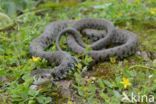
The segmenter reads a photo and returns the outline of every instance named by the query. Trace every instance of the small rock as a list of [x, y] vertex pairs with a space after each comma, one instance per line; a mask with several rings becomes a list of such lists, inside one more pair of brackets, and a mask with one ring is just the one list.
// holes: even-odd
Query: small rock
[[140, 56], [146, 61], [150, 60], [150, 57], [148, 56], [150, 56], [148, 52], [144, 51], [137, 51], [137, 53], [136, 54]]
[[72, 82], [73, 81], [63, 80], [61, 81], [60, 81], [56, 83], [60, 88], [61, 95], [66, 98], [69, 98], [71, 95], [71, 90], [70, 86]]
[[3, 76], [1, 77], [0, 78], [0, 82], [6, 82], [7, 80], [7, 78]]

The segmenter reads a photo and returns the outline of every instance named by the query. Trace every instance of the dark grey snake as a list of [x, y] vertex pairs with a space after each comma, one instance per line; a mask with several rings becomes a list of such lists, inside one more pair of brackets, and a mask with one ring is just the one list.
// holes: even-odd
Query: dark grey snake
[[[67, 41], [68, 45], [72, 50], [73, 51], [79, 54], [80, 53], [86, 54], [92, 57], [94, 61], [104, 61], [109, 59], [109, 58], [114, 56], [120, 59], [122, 59], [126, 57], [135, 53], [137, 48], [138, 40], [135, 34], [126, 30], [122, 30], [116, 29], [114, 25], [111, 22], [107, 20], [93, 19], [81, 19], [83, 20], [75, 21], [59, 21], [53, 22], [47, 26], [44, 32], [38, 37], [31, 42], [30, 47], [30, 52], [32, 56], [35, 56], [40, 57], [46, 59], [50, 63], [55, 63], [59, 66], [57, 66], [52, 69], [41, 69], [33, 71], [32, 74], [34, 76], [38, 76], [40, 81], [33, 84], [41, 84], [45, 82], [45, 78], [47, 81], [52, 80], [50, 79], [57, 80], [65, 78], [68, 72], [69, 71], [75, 67], [75, 63], [77, 63], [77, 59], [61, 49], [59, 45], [59, 41], [62, 35], [66, 33], [68, 34], [68, 38]], [[58, 51], [54, 52], [48, 52], [44, 50], [51, 45], [56, 41], [56, 44]], [[82, 41], [82, 39], [83, 35], [89, 38], [92, 42], [92, 44], [87, 44]], [[89, 47], [93, 50], [89, 51], [86, 51], [86, 47]]]

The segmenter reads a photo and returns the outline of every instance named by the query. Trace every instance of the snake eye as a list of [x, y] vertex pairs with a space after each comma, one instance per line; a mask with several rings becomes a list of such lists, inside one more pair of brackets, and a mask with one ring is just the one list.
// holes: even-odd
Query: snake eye
[[42, 80], [44, 78], [46, 77], [43, 75], [41, 75]]
[[64, 70], [60, 70], [60, 72], [63, 76], [64, 73]]

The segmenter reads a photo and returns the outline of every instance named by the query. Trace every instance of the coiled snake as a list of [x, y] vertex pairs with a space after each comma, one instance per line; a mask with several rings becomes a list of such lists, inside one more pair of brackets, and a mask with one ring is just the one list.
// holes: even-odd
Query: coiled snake
[[[71, 21], [73, 20], [65, 21], [59, 21], [53, 22], [47, 26], [44, 32], [38, 37], [31, 42], [30, 47], [30, 52], [32, 56], [35, 56], [40, 57], [45, 59], [50, 63], [55, 63], [59, 66], [57, 66], [52, 69], [39, 69], [32, 72], [32, 75], [38, 77], [38, 81], [34, 82], [34, 84], [41, 84], [47, 81], [52, 80], [57, 80], [65, 78], [69, 70], [74, 69], [77, 59], [73, 56], [72, 56], [68, 53], [62, 50], [60, 46], [59, 47], [59, 42], [62, 35], [66, 33], [68, 34], [67, 38], [67, 43], [69, 47], [73, 51], [79, 54], [82, 53], [86, 54], [92, 57], [94, 61], [104, 61], [109, 59], [109, 58], [114, 56], [118, 58], [118, 59], [122, 59], [126, 57], [135, 53], [137, 48], [138, 40], [135, 34], [129, 31], [125, 30], [116, 29], [114, 25], [109, 21], [108, 20], [92, 19], [82, 19], [78, 21]], [[44, 50], [47, 48], [54, 43], [55, 41], [58, 51], [54, 52], [48, 52]], [[89, 38], [92, 42], [92, 44], [87, 44], [82, 41], [82, 38], [84, 35]], [[93, 50], [87, 51], [86, 51], [86, 47], [89, 47]]]

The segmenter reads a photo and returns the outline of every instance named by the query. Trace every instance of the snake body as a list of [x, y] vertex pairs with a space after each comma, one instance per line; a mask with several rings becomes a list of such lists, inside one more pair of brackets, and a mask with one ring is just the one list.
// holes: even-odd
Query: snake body
[[[81, 19], [83, 20], [75, 21], [59, 21], [53, 22], [47, 26], [44, 32], [38, 37], [31, 42], [30, 47], [30, 52], [32, 56], [35, 56], [40, 57], [46, 59], [50, 63], [55, 63], [59, 66], [57, 66], [52, 69], [47, 70], [43, 69], [44, 71], [40, 70], [40, 74], [44, 76], [52, 76], [55, 80], [59, 80], [60, 79], [65, 78], [69, 70], [74, 69], [75, 65], [76, 61], [77, 62], [76, 58], [75, 58], [66, 52], [62, 50], [59, 44], [59, 41], [62, 35], [66, 33], [68, 34], [68, 38], [67, 41], [68, 45], [72, 50], [73, 51], [79, 54], [79, 53], [83, 53], [88, 55], [92, 57], [95, 61], [104, 61], [109, 59], [110, 57], [115, 56], [120, 59], [127, 57], [130, 55], [134, 54], [137, 48], [138, 40], [135, 34], [126, 30], [122, 30], [116, 29], [114, 25], [109, 21], [108, 20], [92, 19]], [[48, 52], [44, 50], [51, 45], [56, 41], [56, 44], [58, 51], [54, 52]], [[85, 36], [92, 40], [92, 44], [87, 44], [83, 42], [81, 38], [85, 35]], [[86, 47], [89, 47], [93, 50], [89, 51], [86, 51]], [[33, 75], [37, 75], [39, 71], [34, 71]], [[112, 47], [109, 46], [112, 45]]]
[[[110, 42], [113, 46], [115, 46], [115, 47], [108, 48], [108, 49], [105, 47], [100, 47], [103, 49], [99, 50], [92, 50], [88, 52], [82, 47], [78, 44], [77, 43], [73, 37], [71, 36], [69, 36], [68, 43], [68, 45], [72, 50], [73, 51], [77, 53], [86, 53], [90, 56], [96, 61], [104, 61], [109, 59], [110, 57], [117, 56], [117, 58], [122, 59], [131, 55], [135, 53], [137, 45], [137, 39], [134, 33], [124, 30], [116, 30], [116, 32]], [[100, 45], [102, 46], [101, 43]], [[114, 45], [119, 45], [117, 46]]]

